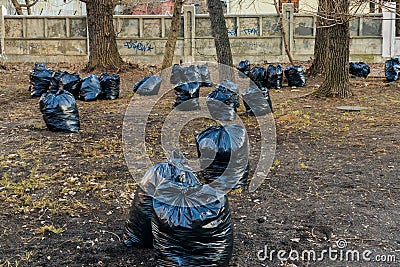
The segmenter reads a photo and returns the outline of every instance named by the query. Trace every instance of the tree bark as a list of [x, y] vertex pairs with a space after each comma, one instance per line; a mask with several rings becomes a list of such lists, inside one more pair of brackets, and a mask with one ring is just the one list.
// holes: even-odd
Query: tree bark
[[11, 0], [12, 3], [15, 8], [18, 15], [23, 15], [22, 8], [18, 1], [19, 0]]
[[181, 16], [181, 11], [183, 3], [183, 0], [176, 0], [174, 3], [174, 8], [173, 15], [170, 28], [167, 43], [166, 41], [164, 56], [162, 65], [162, 69], [165, 69], [171, 66], [172, 64], [175, 50], [177, 38], [180, 30]]
[[318, 6], [318, 10], [316, 24], [316, 31], [315, 40], [313, 61], [311, 67], [307, 70], [307, 74], [314, 77], [319, 74], [321, 75], [325, 74], [326, 69], [325, 65], [328, 57], [328, 45], [329, 35], [329, 30], [328, 26], [334, 24], [328, 20], [328, 12], [327, 14], [328, 6], [328, 0], [319, 0]]
[[233, 66], [233, 62], [231, 49], [225, 20], [222, 5], [220, 0], [209, 0], [207, 1], [209, 16], [210, 14], [211, 29], [212, 35], [214, 38], [218, 63], [220, 63], [231, 67]]
[[116, 36], [113, 23], [113, 12], [116, 5], [116, 1], [104, 0], [91, 0], [86, 2], [89, 43], [89, 61], [86, 67], [86, 71], [101, 70], [118, 70], [122, 67], [123, 61], [118, 50], [116, 40]]
[[322, 84], [313, 94], [319, 97], [347, 97], [352, 95], [349, 84], [349, 46], [350, 42], [349, 23], [347, 16], [349, 9], [349, 0], [339, 0], [335, 1], [329, 1], [328, 7], [330, 11], [331, 17], [335, 22], [335, 24], [328, 28], [329, 33], [328, 46], [329, 55], [326, 64], [326, 72], [325, 79]]
[[290, 51], [288, 47], [286, 36], [286, 32], [283, 23], [283, 19], [282, 15], [278, 6], [278, 4], [276, 0], [274, 0], [274, 3], [275, 9], [278, 15], [281, 29], [283, 41], [285, 51], [288, 57], [289, 61], [291, 65], [295, 65], [294, 64], [293, 58]]

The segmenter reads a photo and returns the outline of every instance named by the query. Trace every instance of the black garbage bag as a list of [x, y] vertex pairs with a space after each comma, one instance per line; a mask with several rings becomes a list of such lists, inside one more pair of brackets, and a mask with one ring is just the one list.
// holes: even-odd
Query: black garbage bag
[[118, 98], [119, 97], [120, 87], [120, 76], [117, 74], [109, 74], [105, 72], [102, 72], [100, 78], [100, 85], [102, 92], [102, 98], [108, 100], [113, 100]]
[[201, 76], [201, 86], [207, 87], [211, 87], [213, 84], [213, 83], [210, 77], [210, 74], [208, 66], [204, 65], [200, 65], [198, 69]]
[[203, 175], [207, 183], [213, 182], [215, 188], [223, 189], [230, 188], [245, 188], [247, 184], [247, 180], [249, 172], [248, 149], [248, 140], [246, 130], [242, 125], [236, 124], [231, 125], [225, 125], [211, 126], [198, 135], [196, 139], [197, 150]]
[[72, 94], [65, 90], [51, 90], [41, 95], [40, 101], [40, 110], [43, 116], [45, 122], [48, 129], [52, 131], [69, 132], [78, 132], [80, 127], [79, 115], [78, 110], [75, 99]]
[[288, 86], [291, 86], [302, 87], [306, 85], [306, 77], [303, 69], [299, 66], [290, 66], [286, 68], [285, 67], [284, 73], [288, 83]]
[[123, 241], [125, 246], [129, 247], [133, 246], [146, 247], [151, 248], [153, 245], [153, 239], [152, 235], [151, 222], [153, 207], [153, 198], [144, 191], [139, 187], [137, 189], [130, 209], [129, 216], [125, 224], [125, 227], [123, 235]]
[[252, 68], [249, 73], [249, 77], [259, 88], [263, 87], [267, 87], [268, 84], [267, 79], [267, 72], [265, 68], [264, 67], [260, 67], [256, 66]]
[[248, 88], [247, 90], [243, 92], [242, 97], [246, 111], [246, 115], [249, 116], [261, 116], [273, 112], [272, 103], [271, 98], [270, 100], [269, 92], [267, 88], [261, 88], [261, 89], [253, 86], [253, 87]]
[[162, 80], [161, 76], [156, 75], [152, 75], [142, 79], [142, 80], [136, 83], [135, 84], [133, 88], [133, 92], [138, 94], [141, 95], [157, 95], [161, 86]]
[[184, 179], [194, 182], [197, 186], [198, 181], [192, 170], [187, 166], [187, 162], [182, 153], [176, 151], [172, 151], [170, 158], [167, 162], [158, 164], [149, 169], [143, 178], [140, 182], [141, 187], [137, 189], [130, 209], [129, 216], [125, 224], [125, 229], [123, 235], [123, 241], [126, 246], [153, 247], [153, 239], [151, 221], [153, 214], [153, 197], [155, 196], [161, 199], [164, 197], [156, 193], [156, 187], [160, 185], [167, 185], [171, 182]]
[[392, 58], [388, 60], [386, 60], [385, 65], [385, 76], [388, 82], [392, 82], [398, 80], [400, 71], [400, 65], [399, 58]]
[[228, 200], [224, 193], [211, 188], [207, 185], [202, 185], [188, 166], [182, 154], [178, 154], [170, 159], [168, 163], [155, 166], [142, 182], [151, 186], [148, 191], [154, 192], [152, 226], [154, 250], [157, 260], [157, 266], [200, 266], [204, 267], [219, 266], [228, 266], [233, 251], [233, 231]]
[[283, 75], [283, 71], [281, 63], [276, 66], [270, 65], [267, 68], [267, 88], [273, 88], [278, 89], [282, 88]]
[[77, 99], [79, 96], [79, 94], [81, 86], [81, 79], [79, 74], [75, 73], [71, 74], [66, 71], [62, 72], [61, 71], [57, 71], [53, 73], [51, 80], [51, 88], [52, 90], [63, 89], [69, 92]]
[[209, 111], [212, 117], [217, 120], [226, 121], [233, 121], [236, 116], [236, 111], [240, 104], [239, 96], [238, 92], [238, 88], [236, 84], [229, 80], [224, 80], [216, 86], [214, 90], [209, 93], [206, 98], [206, 103]]
[[202, 78], [200, 74], [199, 69], [196, 65], [191, 65], [187, 67], [184, 67], [183, 69], [183, 73], [185, 77], [185, 82], [196, 82], [200, 83], [202, 82]]
[[170, 82], [171, 84], [175, 84], [187, 82], [187, 80], [183, 72], [183, 68], [182, 65], [178, 64], [174, 64], [172, 67], [172, 70], [170, 78]]
[[187, 83], [182, 83], [175, 86], [174, 90], [176, 97], [173, 107], [178, 110], [185, 111], [195, 110], [199, 110], [200, 109], [199, 100], [199, 94], [200, 90], [199, 83], [195, 82], [191, 82]]
[[[250, 62], [247, 60], [243, 60], [238, 63], [237, 68], [241, 73], [239, 73], [239, 77], [245, 78], [243, 77], [248, 77], [250, 72]], [[243, 73], [242, 75], [240, 74]]]
[[349, 65], [349, 73], [354, 76], [363, 78], [367, 78], [370, 72], [370, 66], [363, 62], [350, 62]]
[[52, 70], [48, 69], [47, 68], [44, 63], [40, 63], [38, 64], [34, 64], [34, 67], [31, 69], [29, 77], [30, 82], [29, 89], [30, 92], [32, 97], [39, 97], [44, 93], [50, 89], [51, 83], [51, 79], [53, 72]]
[[102, 94], [102, 92], [99, 79], [97, 75], [92, 74], [92, 75], [82, 79], [81, 87], [79, 95], [79, 99], [83, 100], [84, 101], [93, 101], [101, 98]]

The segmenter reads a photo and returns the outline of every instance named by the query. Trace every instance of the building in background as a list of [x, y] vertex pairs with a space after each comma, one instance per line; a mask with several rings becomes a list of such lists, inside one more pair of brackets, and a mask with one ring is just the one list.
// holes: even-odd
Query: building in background
[[[78, 0], [39, 0], [35, 5], [31, 7], [32, 15], [38, 15], [55, 16], [59, 15], [70, 16], [68, 15], [85, 16], [86, 14], [86, 7], [84, 3]], [[14, 6], [10, 0], [0, 0], [0, 5], [3, 5], [7, 11], [7, 15], [16, 15], [17, 13]], [[27, 14], [26, 8], [22, 8], [25, 15]], [[19, 0], [20, 3], [24, 3], [24, 1]]]

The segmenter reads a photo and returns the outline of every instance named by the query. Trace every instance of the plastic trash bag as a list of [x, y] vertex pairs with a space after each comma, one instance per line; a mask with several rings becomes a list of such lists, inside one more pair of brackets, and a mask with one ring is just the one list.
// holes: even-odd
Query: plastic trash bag
[[53, 73], [51, 80], [51, 88], [52, 90], [63, 89], [69, 92], [77, 99], [79, 96], [79, 94], [81, 86], [81, 79], [79, 74], [75, 73], [71, 74], [65, 71], [64, 72], [58, 71]]
[[247, 90], [243, 92], [242, 97], [244, 105], [246, 109], [246, 113], [244, 113], [248, 116], [261, 116], [273, 112], [272, 103], [271, 98], [270, 100], [269, 92], [267, 88], [263, 88], [251, 87], [247, 89]]
[[51, 79], [53, 72], [53, 71], [46, 68], [45, 64], [41, 63], [33, 65], [35, 66], [31, 69], [29, 77], [30, 82], [29, 89], [30, 92], [32, 97], [39, 97], [44, 93], [50, 89], [51, 83]]
[[128, 247], [135, 246], [146, 247], [150, 248], [153, 247], [153, 239], [152, 235], [151, 222], [153, 206], [153, 198], [150, 196], [139, 187], [136, 191], [130, 210], [128, 219], [125, 224], [125, 229], [123, 235], [123, 239], [124, 245]]
[[108, 100], [113, 100], [118, 98], [119, 97], [120, 87], [120, 76], [117, 74], [109, 74], [105, 72], [102, 72], [100, 78], [100, 86], [102, 90], [102, 98]]
[[281, 63], [276, 66], [270, 65], [267, 68], [267, 88], [273, 88], [278, 89], [282, 88], [283, 75], [283, 71]]
[[242, 125], [236, 124], [231, 125], [224, 125], [212, 126], [206, 129], [196, 137], [196, 142], [198, 155], [202, 172], [207, 183], [217, 183], [214, 187], [222, 189], [227, 188], [245, 188], [247, 185], [247, 180], [249, 172], [248, 151], [248, 141], [246, 129]]
[[196, 65], [191, 65], [187, 67], [184, 67], [183, 69], [183, 73], [185, 77], [185, 82], [196, 82], [200, 83], [202, 82], [202, 78], [200, 74], [199, 69]]
[[206, 98], [206, 103], [209, 111], [212, 117], [217, 120], [226, 121], [233, 121], [236, 116], [236, 111], [240, 104], [239, 96], [238, 92], [238, 88], [236, 84], [229, 80], [224, 80], [216, 86], [214, 90], [209, 93]]
[[154, 240], [154, 251], [156, 256], [157, 266], [200, 266], [204, 267], [219, 266], [228, 266], [233, 251], [233, 230], [228, 199], [221, 191], [217, 193], [206, 185], [201, 185], [189, 168], [182, 154], [175, 154], [166, 165], [162, 164], [154, 168], [143, 182], [154, 185], [153, 191], [160, 197], [154, 196], [153, 205], [152, 229]]
[[161, 86], [162, 80], [161, 76], [156, 75], [152, 75], [142, 79], [142, 80], [136, 83], [135, 84], [133, 88], [133, 92], [138, 94], [141, 95], [157, 95]]
[[201, 86], [207, 87], [211, 87], [213, 84], [212, 80], [211, 82], [210, 74], [208, 66], [204, 65], [200, 65], [198, 69], [201, 77]]
[[400, 71], [400, 65], [399, 58], [393, 58], [385, 61], [385, 76], [388, 82], [392, 82], [398, 80]]
[[176, 97], [173, 107], [178, 110], [185, 111], [195, 110], [199, 110], [200, 109], [199, 100], [200, 85], [196, 82], [191, 82], [187, 83], [182, 83], [175, 86], [174, 90]]
[[168, 184], [171, 181], [177, 180], [181, 176], [186, 177], [192, 181], [198, 181], [195, 175], [187, 166], [187, 161], [181, 153], [177, 152], [173, 152], [170, 159], [167, 162], [158, 164], [149, 169], [141, 181], [141, 187], [137, 189], [130, 209], [129, 216], [125, 224], [125, 229], [123, 235], [123, 241], [126, 246], [153, 247], [153, 239], [151, 221], [153, 214], [153, 197], [155, 194], [155, 186], [164, 183]]
[[48, 129], [52, 131], [69, 132], [78, 132], [80, 127], [79, 115], [78, 110], [75, 99], [72, 94], [65, 90], [51, 90], [41, 95], [40, 102], [39, 102], [42, 115]]
[[267, 72], [265, 68], [264, 67], [260, 67], [256, 66], [252, 68], [249, 73], [249, 77], [259, 88], [263, 87], [267, 87]]
[[290, 66], [286, 68], [285, 67], [284, 73], [288, 83], [288, 86], [291, 86], [302, 87], [306, 85], [306, 77], [303, 69], [299, 66]]
[[101, 98], [102, 91], [100, 85], [99, 77], [93, 74], [83, 79], [82, 80], [81, 88], [80, 90], [79, 99], [83, 100], [84, 101], [93, 101], [98, 99]]
[[[250, 62], [247, 60], [243, 60], [238, 63], [237, 68], [241, 73], [239, 73], [239, 77], [245, 78], [243, 77], [248, 77], [250, 72]], [[244, 74], [241, 74], [242, 73]]]
[[187, 81], [186, 80], [185, 76], [183, 72], [183, 68], [182, 65], [178, 64], [174, 64], [172, 67], [172, 70], [170, 78], [170, 83], [173, 84], [183, 83]]
[[354, 76], [363, 78], [367, 78], [370, 72], [370, 68], [366, 63], [362, 62], [350, 62], [349, 65], [349, 73]]

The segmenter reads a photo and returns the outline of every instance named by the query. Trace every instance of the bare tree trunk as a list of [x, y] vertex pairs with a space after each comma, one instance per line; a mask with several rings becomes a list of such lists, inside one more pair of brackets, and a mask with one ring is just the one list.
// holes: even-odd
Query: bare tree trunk
[[329, 10], [331, 15], [331, 19], [334, 19], [336, 23], [332, 26], [328, 28], [329, 34], [328, 44], [329, 54], [326, 64], [326, 74], [324, 82], [322, 84], [313, 94], [320, 97], [347, 97], [352, 95], [349, 84], [349, 46], [350, 42], [349, 23], [347, 16], [349, 9], [349, 0], [338, 0], [336, 1], [329, 1]]
[[290, 51], [288, 47], [286, 36], [286, 32], [284, 27], [283, 26], [283, 18], [281, 13], [279, 10], [278, 4], [276, 0], [274, 0], [274, 3], [275, 9], [278, 15], [281, 29], [284, 46], [285, 51], [292, 66], [293, 64], [294, 66], [293, 58]]
[[333, 22], [329, 21], [327, 12], [328, 8], [328, 0], [319, 0], [318, 6], [318, 10], [316, 24], [316, 29], [315, 40], [313, 61], [311, 67], [307, 70], [307, 74], [311, 76], [315, 76], [319, 74], [325, 74], [325, 66], [328, 56], [328, 51], [329, 30], [328, 26], [333, 24]]
[[101, 70], [119, 70], [123, 64], [123, 61], [120, 55], [117, 47], [116, 38], [113, 22], [113, 12], [117, 1], [103, 0], [90, 0], [86, 1], [87, 17], [89, 40], [89, 61], [86, 67], [86, 71], [92, 71], [96, 69]]
[[174, 8], [173, 15], [170, 28], [167, 43], [166, 41], [164, 56], [162, 65], [162, 69], [166, 69], [172, 65], [175, 49], [177, 38], [180, 30], [181, 16], [181, 11], [183, 3], [183, 0], [176, 0], [174, 3]]
[[15, 8], [18, 15], [23, 15], [22, 7], [21, 6], [18, 2], [18, 0], [11, 0], [12, 3]]
[[232, 54], [225, 20], [223, 12], [223, 8], [220, 0], [207, 0], [208, 7], [208, 11], [210, 16], [211, 26], [211, 31], [214, 38], [218, 62], [229, 66], [233, 66]]

